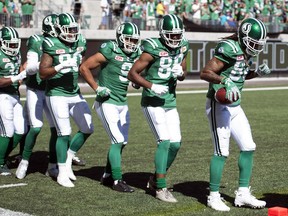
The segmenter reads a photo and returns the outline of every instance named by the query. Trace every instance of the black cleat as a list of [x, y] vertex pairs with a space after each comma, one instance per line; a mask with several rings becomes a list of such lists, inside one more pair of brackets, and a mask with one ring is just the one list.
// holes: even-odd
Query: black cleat
[[80, 159], [76, 156], [72, 158], [72, 164], [78, 166], [85, 166], [86, 164], [86, 162], [85, 161]]
[[114, 181], [111, 174], [110, 176], [109, 174], [109, 176], [105, 178], [102, 176], [100, 180], [100, 184], [104, 185], [105, 186], [113, 186]]
[[126, 192], [130, 193], [134, 192], [134, 189], [130, 187], [130, 186], [126, 184], [126, 182], [122, 180], [118, 180], [118, 183], [117, 184], [113, 184], [112, 189], [117, 191], [120, 192]]

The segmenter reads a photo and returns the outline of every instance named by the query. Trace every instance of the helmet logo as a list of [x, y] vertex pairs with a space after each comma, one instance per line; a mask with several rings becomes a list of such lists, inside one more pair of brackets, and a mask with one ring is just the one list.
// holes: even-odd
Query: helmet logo
[[247, 35], [251, 30], [252, 24], [248, 23], [244, 23], [241, 29], [243, 33]]
[[46, 25], [50, 25], [48, 24], [52, 23], [52, 17], [46, 17], [44, 21], [45, 26]]
[[120, 25], [118, 28], [117, 32], [119, 33], [117, 34], [121, 34], [122, 33], [124, 29], [124, 25]]

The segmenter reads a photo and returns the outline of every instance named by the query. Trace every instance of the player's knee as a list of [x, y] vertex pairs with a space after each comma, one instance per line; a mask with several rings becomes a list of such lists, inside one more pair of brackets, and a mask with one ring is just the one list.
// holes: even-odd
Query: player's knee
[[240, 150], [243, 151], [255, 151], [256, 149], [256, 145], [253, 141], [252, 143], [247, 143], [245, 146], [244, 144]]
[[81, 128], [80, 132], [81, 131], [83, 133], [88, 134], [92, 134], [94, 131], [94, 126], [93, 125], [89, 125], [91, 126]]
[[181, 146], [181, 142], [171, 142], [170, 145], [170, 150], [174, 152], [178, 152]]
[[32, 133], [34, 135], [38, 135], [40, 133], [41, 129], [41, 127], [31, 127], [29, 131], [29, 133]]

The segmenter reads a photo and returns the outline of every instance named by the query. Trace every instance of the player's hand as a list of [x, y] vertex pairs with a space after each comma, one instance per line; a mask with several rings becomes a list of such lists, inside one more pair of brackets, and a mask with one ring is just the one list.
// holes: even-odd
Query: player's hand
[[106, 87], [97, 86], [99, 87], [96, 89], [96, 95], [97, 95], [103, 98], [106, 97], [108, 97], [110, 95], [111, 91], [111, 90]]
[[237, 101], [240, 97], [241, 99], [241, 94], [238, 88], [234, 82], [229, 78], [225, 78], [220, 82], [223, 84], [224, 84], [226, 91], [226, 98], [230, 101]]
[[133, 88], [138, 90], [138, 88], [139, 90], [141, 86], [137, 84], [133, 83], [132, 82], [132, 86]]
[[76, 60], [72, 58], [70, 59], [69, 59], [65, 61], [62, 62], [54, 67], [54, 69], [58, 72], [63, 69], [67, 68], [76, 67], [78, 66]]
[[165, 86], [157, 84], [152, 84], [151, 89], [154, 93], [160, 96], [161, 96], [166, 93], [168, 92], [168, 86]]
[[256, 71], [256, 72], [258, 75], [259, 76], [267, 75], [271, 73], [271, 71], [268, 66], [268, 65], [264, 63], [260, 65]]
[[23, 71], [18, 74], [19, 75], [13, 76], [10, 77], [12, 82], [14, 83], [15, 82], [25, 79], [27, 77], [27, 73], [26, 70], [23, 70]]
[[177, 64], [173, 66], [171, 70], [172, 74], [175, 78], [180, 77], [182, 77], [184, 73], [183, 70], [182, 65], [178, 64]]

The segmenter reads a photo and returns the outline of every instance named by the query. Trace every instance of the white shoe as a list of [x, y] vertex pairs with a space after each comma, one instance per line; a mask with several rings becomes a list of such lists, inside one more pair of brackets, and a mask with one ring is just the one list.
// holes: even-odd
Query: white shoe
[[209, 194], [207, 201], [207, 206], [217, 211], [230, 211], [230, 208], [225, 204], [225, 200], [220, 196], [220, 193], [217, 194], [213, 195], [214, 196], [210, 195]]
[[74, 187], [74, 186], [73, 182], [69, 179], [68, 175], [58, 175], [57, 180], [58, 184], [62, 185], [60, 186], [69, 187]]
[[49, 169], [50, 168], [48, 168], [45, 174], [47, 176], [53, 178], [57, 178], [59, 173], [59, 169], [57, 167], [53, 167]]
[[264, 208], [266, 206], [266, 202], [261, 200], [259, 200], [251, 194], [250, 186], [247, 191], [243, 192], [244, 191], [235, 191], [236, 196], [234, 202], [235, 206], [239, 207], [243, 206], [247, 206], [253, 208]]
[[74, 180], [72, 181], [76, 181], [77, 180], [76, 176], [75, 176], [71, 166], [69, 168], [67, 165], [67, 172], [69, 179]]
[[16, 171], [16, 176], [18, 179], [22, 179], [25, 178], [29, 163], [27, 160], [24, 160], [22, 159], [18, 166], [18, 167]]
[[163, 188], [159, 190], [156, 190], [156, 198], [162, 201], [174, 203], [178, 202], [177, 201], [170, 191], [166, 188]]

